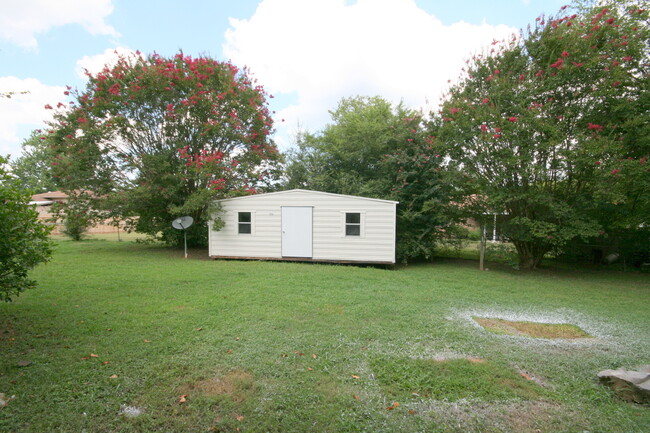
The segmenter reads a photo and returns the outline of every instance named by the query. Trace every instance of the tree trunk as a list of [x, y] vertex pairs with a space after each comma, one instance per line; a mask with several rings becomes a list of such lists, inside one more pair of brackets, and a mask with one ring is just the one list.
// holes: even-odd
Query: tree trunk
[[519, 270], [533, 270], [537, 268], [541, 261], [547, 250], [528, 242], [513, 242], [518, 253], [519, 263]]

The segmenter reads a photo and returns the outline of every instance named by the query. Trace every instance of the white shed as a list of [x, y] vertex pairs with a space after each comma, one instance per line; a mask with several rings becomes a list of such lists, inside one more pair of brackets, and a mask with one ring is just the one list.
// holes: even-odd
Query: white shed
[[287, 260], [329, 262], [349, 262], [391, 264], [395, 263], [396, 209], [397, 202], [393, 201], [297, 189], [285, 191], [219, 200], [222, 210], [217, 216], [226, 224], [218, 231], [212, 230], [212, 223], [209, 228], [209, 254], [211, 258]]

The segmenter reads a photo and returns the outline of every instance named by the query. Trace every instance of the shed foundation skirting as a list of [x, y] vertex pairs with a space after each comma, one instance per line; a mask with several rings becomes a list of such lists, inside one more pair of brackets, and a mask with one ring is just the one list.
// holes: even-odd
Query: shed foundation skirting
[[386, 261], [364, 261], [342, 260], [312, 259], [314, 258], [286, 257], [279, 258], [275, 257], [252, 257], [230, 256], [208, 256], [212, 259], [236, 260], [263, 261], [275, 261], [298, 262], [325, 263], [354, 264], [389, 265], [394, 265], [394, 262]]

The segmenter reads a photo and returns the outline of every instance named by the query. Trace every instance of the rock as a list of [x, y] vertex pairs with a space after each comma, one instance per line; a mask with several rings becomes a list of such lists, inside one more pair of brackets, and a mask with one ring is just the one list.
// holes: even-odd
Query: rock
[[646, 365], [638, 371], [629, 371], [624, 369], [610, 370], [605, 370], [598, 373], [598, 377], [602, 383], [609, 386], [622, 398], [627, 401], [642, 404], [650, 404], [650, 365]]

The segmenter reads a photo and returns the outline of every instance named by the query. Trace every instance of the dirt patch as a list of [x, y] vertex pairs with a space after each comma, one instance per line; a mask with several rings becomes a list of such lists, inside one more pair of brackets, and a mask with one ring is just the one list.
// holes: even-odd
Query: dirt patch
[[186, 384], [180, 388], [179, 394], [184, 395], [198, 395], [206, 397], [211, 397], [228, 396], [232, 401], [241, 402], [245, 400], [255, 391], [256, 385], [253, 375], [251, 373], [241, 370], [233, 370], [224, 375], [201, 380], [192, 384]]
[[503, 319], [478, 317], [473, 317], [473, 320], [487, 330], [499, 334], [533, 337], [534, 338], [559, 339], [571, 339], [594, 338], [577, 326], [570, 324], [554, 324], [523, 321], [511, 321]]

